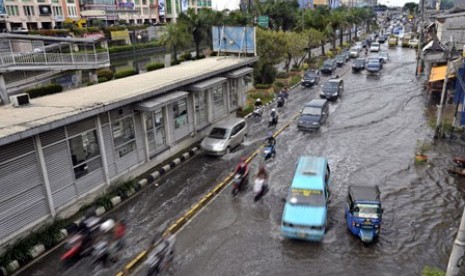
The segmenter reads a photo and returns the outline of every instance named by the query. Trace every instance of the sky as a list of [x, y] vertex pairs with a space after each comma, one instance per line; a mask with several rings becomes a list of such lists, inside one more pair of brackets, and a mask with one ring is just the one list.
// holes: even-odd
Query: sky
[[403, 7], [405, 3], [409, 2], [413, 2], [418, 4], [419, 2], [419, 0], [378, 0], [378, 3], [383, 5], [390, 6]]
[[225, 10], [223, 9], [235, 10], [239, 9], [239, 4], [240, 0], [213, 0], [212, 3], [212, 5], [213, 9], [218, 10]]

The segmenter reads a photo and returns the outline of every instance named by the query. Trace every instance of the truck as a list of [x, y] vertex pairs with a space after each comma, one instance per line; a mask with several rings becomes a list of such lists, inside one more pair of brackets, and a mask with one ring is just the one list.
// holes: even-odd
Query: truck
[[412, 35], [410, 34], [406, 34], [402, 37], [401, 42], [401, 46], [404, 47], [410, 47], [410, 44], [409, 43], [412, 37]]

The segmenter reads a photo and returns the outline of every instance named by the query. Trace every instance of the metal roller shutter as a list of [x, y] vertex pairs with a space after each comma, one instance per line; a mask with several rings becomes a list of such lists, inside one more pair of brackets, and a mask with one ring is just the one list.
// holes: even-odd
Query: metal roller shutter
[[68, 137], [83, 133], [95, 128], [95, 118], [88, 118], [90, 119], [83, 120], [73, 124], [66, 127], [68, 135]]
[[20, 230], [27, 225], [31, 224], [44, 217], [50, 214], [45, 196], [46, 194], [35, 151], [31, 151], [25, 154], [25, 150], [34, 150], [32, 139], [27, 139], [16, 143], [9, 144], [0, 148], [0, 156], [2, 157], [0, 165], [0, 219], [1, 223], [0, 232], [0, 239], [4, 238], [13, 233]]
[[64, 129], [65, 128], [59, 128], [43, 133], [40, 134], [40, 140], [43, 148], [44, 147], [62, 140], [66, 139], [66, 135]]
[[103, 171], [104, 170], [101, 169], [94, 171], [78, 179], [76, 182], [77, 189], [80, 195], [82, 195], [88, 192], [94, 188], [98, 187], [104, 184], [104, 178]]
[[69, 202], [77, 197], [77, 191], [75, 185], [74, 186], [73, 170], [70, 159], [70, 154], [67, 143], [68, 142], [64, 141], [54, 145], [44, 148], [44, 156], [50, 184], [53, 200], [56, 208], [57, 208]]
[[134, 151], [120, 158], [116, 161], [116, 169], [118, 174], [124, 172], [131, 167], [137, 164], [137, 158], [136, 151]]
[[114, 156], [113, 141], [109, 124], [102, 126], [102, 132], [105, 146], [105, 150], [107, 159], [109, 176], [110, 178], [116, 175], [116, 169]]
[[136, 145], [137, 155], [139, 163], [143, 163], [145, 160], [145, 145], [144, 138], [145, 136], [142, 129], [141, 118], [140, 114], [135, 114], [135, 129]]

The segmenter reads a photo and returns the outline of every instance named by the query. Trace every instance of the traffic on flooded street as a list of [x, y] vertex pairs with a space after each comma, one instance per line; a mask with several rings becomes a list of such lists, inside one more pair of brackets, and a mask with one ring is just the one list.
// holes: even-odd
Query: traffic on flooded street
[[[271, 147], [262, 148], [248, 165], [247, 178], [235, 192], [231, 191], [239, 182], [233, 181], [198, 214], [172, 237], [155, 246], [156, 250], [169, 252], [169, 263], [163, 263], [169, 275], [306, 275], [310, 272], [315, 275], [419, 275], [425, 266], [433, 266], [445, 269], [460, 219], [459, 210], [463, 209], [462, 199], [465, 194], [464, 180], [447, 172], [452, 156], [462, 152], [464, 142], [460, 140], [436, 140], [427, 164], [414, 164], [417, 140], [433, 139], [433, 131], [428, 125], [424, 110], [429, 100], [423, 89], [421, 80], [414, 78], [416, 52], [412, 49], [388, 48], [385, 43], [380, 50], [389, 52], [389, 59], [378, 74], [351, 71], [354, 58], [328, 76], [322, 75], [318, 84], [307, 87], [300, 85], [290, 91], [283, 105], [278, 108], [276, 103], [263, 107], [261, 116], [252, 116], [246, 119], [248, 133], [240, 145], [221, 156], [212, 156], [203, 150], [183, 165], [164, 176], [159, 182], [108, 215], [116, 221], [124, 221], [126, 229], [124, 246], [115, 262], [109, 265], [97, 263], [88, 255], [66, 266], [58, 261], [67, 249], [61, 248], [52, 252], [39, 262], [22, 271], [19, 275], [114, 275], [157, 238], [178, 218], [215, 186], [233, 172], [239, 162], [250, 156], [274, 134], [280, 131]], [[290, 198], [289, 193], [299, 159], [303, 156], [324, 158], [329, 166], [328, 194], [322, 235], [312, 242], [283, 237], [283, 211]], [[351, 226], [347, 212], [356, 217], [358, 212], [346, 208], [354, 198], [348, 199], [349, 186], [362, 186], [379, 187], [375, 194], [381, 219], [375, 221], [377, 226], [368, 239]], [[305, 115], [304, 106], [317, 99], [323, 121], [319, 121], [317, 128], [299, 127], [299, 118]], [[152, 253], [134, 272], [136, 276], [155, 272], [153, 264], [162, 261]], [[322, 92], [326, 81], [338, 83], [341, 93], [331, 97]], [[259, 168], [264, 168], [267, 176], [261, 186], [266, 188], [257, 199], [256, 178]], [[271, 112], [277, 113], [276, 121], [270, 123]]]

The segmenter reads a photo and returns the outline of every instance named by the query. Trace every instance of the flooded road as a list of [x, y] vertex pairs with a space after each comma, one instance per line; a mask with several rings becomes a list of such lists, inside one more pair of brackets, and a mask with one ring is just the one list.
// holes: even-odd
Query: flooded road
[[[331, 104], [328, 122], [318, 133], [304, 133], [297, 130], [295, 120], [277, 139], [277, 157], [266, 164], [270, 174], [270, 191], [259, 203], [253, 203], [252, 187], [235, 198], [230, 197], [230, 186], [177, 234], [176, 255], [172, 275], [372, 275], [419, 275], [424, 266], [434, 266], [445, 270], [452, 245], [461, 217], [465, 184], [463, 180], [450, 175], [446, 171], [452, 157], [463, 153], [464, 143], [457, 140], [437, 141], [429, 153], [430, 161], [428, 165], [414, 165], [414, 153], [418, 139], [432, 140], [433, 132], [427, 125], [424, 112], [426, 97], [420, 82], [415, 79], [415, 54], [414, 50], [397, 48], [388, 51], [391, 59], [379, 76], [369, 76], [365, 73], [353, 74], [348, 63], [336, 73], [344, 79], [345, 89], [343, 96]], [[228, 174], [238, 162], [240, 156], [247, 155], [257, 148], [267, 135], [266, 116], [260, 121], [249, 120], [250, 140], [226, 157], [216, 158], [199, 155], [168, 174], [159, 183], [159, 187], [152, 186], [123, 206], [108, 215], [113, 218], [126, 220], [127, 226], [127, 246], [117, 263], [108, 268], [92, 263], [91, 258], [85, 258], [69, 267], [63, 267], [58, 260], [63, 249], [55, 251], [21, 273], [21, 275], [113, 275], [138, 253], [147, 247], [152, 238], [163, 230]], [[280, 236], [279, 227], [283, 206], [282, 198], [286, 196], [299, 155], [318, 155], [327, 157], [332, 170], [332, 192], [328, 215], [329, 229], [322, 243], [310, 243], [287, 240]], [[366, 247], [347, 231], [344, 216], [344, 208], [349, 184], [380, 185], [384, 211], [382, 230], [378, 241]], [[298, 87], [290, 93], [290, 99], [280, 116], [280, 127], [306, 102], [318, 96], [319, 87], [305, 89]], [[257, 156], [251, 165], [252, 173], [256, 172], [260, 160]]]
[[[253, 203], [252, 188], [234, 199], [228, 191], [223, 193], [182, 231], [177, 236], [177, 257], [173, 272], [177, 275], [388, 275], [420, 275], [425, 265], [445, 269], [461, 216], [463, 205], [464, 186], [463, 180], [452, 177], [445, 170], [449, 165], [451, 155], [458, 154], [463, 146], [460, 141], [439, 141], [430, 153], [430, 165], [414, 165], [414, 155], [417, 139], [431, 139], [432, 131], [426, 124], [424, 109], [425, 96], [420, 84], [415, 78], [415, 53], [412, 49], [400, 49], [388, 50], [392, 58], [379, 76], [370, 76], [348, 72], [343, 76], [345, 83], [345, 95], [331, 105], [328, 123], [319, 133], [305, 133], [298, 131], [294, 123], [278, 139], [278, 153], [275, 160], [266, 163], [270, 174], [270, 191], [261, 202]], [[330, 228], [322, 243], [309, 243], [284, 239], [280, 236], [279, 227], [284, 203], [280, 200], [286, 196], [293, 174], [294, 165], [300, 155], [316, 155], [328, 158], [332, 171], [332, 196], [328, 214]], [[347, 230], [344, 217], [344, 208], [349, 184], [380, 185], [385, 215], [379, 240], [371, 245], [365, 246]], [[318, 89], [314, 88], [308, 99], [315, 97]]]

